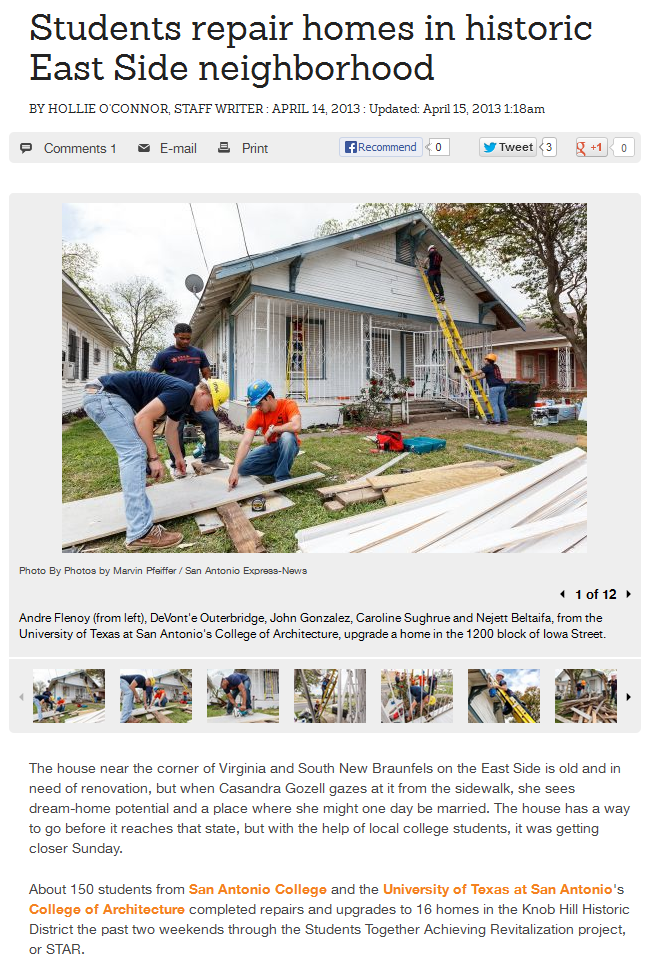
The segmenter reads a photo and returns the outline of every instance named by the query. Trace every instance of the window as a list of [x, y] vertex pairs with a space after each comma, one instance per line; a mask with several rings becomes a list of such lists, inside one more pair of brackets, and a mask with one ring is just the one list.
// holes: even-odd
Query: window
[[326, 376], [324, 336], [324, 320], [310, 320], [287, 317], [286, 324], [287, 346], [287, 369], [290, 365], [290, 375], [292, 380], [303, 380], [306, 365], [306, 376], [308, 380], [324, 380]]
[[535, 374], [535, 365], [534, 356], [526, 354], [522, 356], [522, 377], [525, 379], [532, 379]]
[[410, 235], [405, 230], [401, 230], [396, 233], [396, 262], [411, 266], [414, 265], [414, 254], [413, 243]]
[[82, 342], [81, 367], [81, 380], [87, 380], [89, 376], [90, 345], [87, 339], [83, 337]]
[[101, 351], [99, 347], [94, 346], [93, 357], [93, 361], [94, 365], [100, 364], [101, 360]]
[[79, 338], [75, 330], [70, 329], [68, 333], [68, 347], [67, 358], [68, 362], [74, 364], [73, 373], [69, 379], [79, 379]]

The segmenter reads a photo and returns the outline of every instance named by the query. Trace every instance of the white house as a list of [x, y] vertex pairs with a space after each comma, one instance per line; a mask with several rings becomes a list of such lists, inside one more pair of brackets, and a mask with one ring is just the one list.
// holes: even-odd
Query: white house
[[63, 697], [67, 702], [80, 701], [92, 701], [94, 691], [101, 691], [104, 697], [104, 685], [97, 679], [87, 673], [85, 669], [79, 669], [55, 677], [47, 684], [55, 697]]
[[76, 283], [66, 274], [62, 272], [62, 414], [78, 410], [81, 406], [84, 383], [114, 370], [114, 348], [119, 345], [127, 346], [126, 342], [110, 321]]
[[390, 366], [398, 377], [412, 378], [415, 398], [449, 402], [455, 407], [468, 407], [468, 390], [454, 368], [454, 362], [438, 325], [431, 301], [414, 263], [425, 260], [428, 245], [435, 244], [443, 257], [442, 277], [448, 304], [475, 367], [480, 365], [497, 330], [522, 329], [521, 319], [490, 287], [418, 209], [396, 217], [214, 266], [191, 320], [195, 343], [203, 348], [214, 365], [215, 374], [228, 382], [232, 393], [228, 406], [231, 420], [242, 425], [247, 418], [246, 387], [255, 379], [269, 379], [277, 395], [298, 398], [304, 426], [319, 423], [337, 423], [340, 405], [355, 398], [371, 377], [381, 377]]
[[[252, 705], [254, 709], [279, 708], [279, 669], [248, 669], [243, 672], [250, 677]], [[218, 697], [224, 697], [220, 688], [220, 678], [226, 674], [223, 670], [207, 678], [207, 704], [215, 703]]]
[[[606, 679], [602, 672], [595, 669], [586, 669], [581, 672], [579, 680], [586, 680], [586, 688], [589, 694], [602, 694], [606, 686]], [[563, 699], [572, 698], [576, 696], [576, 688], [574, 684], [570, 685], [570, 679], [568, 673], [562, 669], [555, 679], [555, 693], [558, 698]]]
[[182, 696], [185, 689], [190, 693], [192, 692], [192, 680], [187, 676], [182, 674], [180, 670], [171, 670], [156, 676], [156, 685], [164, 688], [169, 702], [178, 701]]
[[487, 671], [483, 669], [468, 669], [468, 723], [504, 723], [503, 703], [494, 703], [489, 693], [487, 681]]

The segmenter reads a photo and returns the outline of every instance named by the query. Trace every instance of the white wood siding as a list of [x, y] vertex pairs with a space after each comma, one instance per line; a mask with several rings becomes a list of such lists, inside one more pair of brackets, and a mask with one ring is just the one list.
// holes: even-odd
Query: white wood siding
[[[330, 248], [307, 256], [302, 263], [296, 283], [298, 294], [401, 313], [430, 317], [434, 317], [434, 310], [420, 277], [414, 268], [395, 261], [395, 233], [386, 233], [360, 242]], [[477, 326], [479, 298], [458, 279], [453, 276], [444, 259], [442, 277], [448, 305], [455, 319]], [[288, 262], [256, 270], [251, 279], [254, 285], [287, 291], [289, 284]], [[496, 324], [495, 315], [491, 311], [484, 319], [485, 324]]]
[[[82, 340], [86, 339], [89, 344], [89, 375], [87, 380], [92, 380], [113, 370], [113, 345], [93, 332], [74, 312], [67, 308], [62, 309], [62, 345], [63, 357], [62, 364], [67, 358], [69, 334], [70, 329], [75, 331], [79, 341], [79, 366], [81, 371]], [[79, 379], [73, 380], [66, 380], [62, 378], [62, 414], [78, 410], [81, 406], [85, 381]], [[100, 352], [100, 359], [98, 363], [94, 363], [94, 352], [97, 348]]]
[[[483, 723], [497, 723], [497, 718], [494, 712], [494, 706], [487, 690], [479, 694], [470, 702], [470, 706]], [[474, 722], [476, 720], [469, 714], [469, 720]]]
[[497, 364], [505, 380], [509, 379], [513, 379], [517, 377], [516, 358], [515, 350], [499, 348], [493, 348], [493, 352], [498, 356]]

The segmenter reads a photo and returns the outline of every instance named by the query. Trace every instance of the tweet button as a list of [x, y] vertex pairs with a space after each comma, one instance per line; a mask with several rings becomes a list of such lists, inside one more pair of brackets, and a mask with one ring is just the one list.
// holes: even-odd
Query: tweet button
[[537, 139], [529, 137], [515, 137], [489, 136], [480, 138], [479, 143], [479, 154], [485, 157], [500, 158], [504, 161], [512, 157], [520, 159], [526, 157], [537, 157]]

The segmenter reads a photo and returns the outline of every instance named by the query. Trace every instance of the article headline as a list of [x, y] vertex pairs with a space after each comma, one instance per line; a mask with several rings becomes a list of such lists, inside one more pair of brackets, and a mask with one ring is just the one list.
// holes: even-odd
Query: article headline
[[[586, 41], [592, 39], [592, 21], [576, 21], [568, 14], [560, 20], [532, 21], [521, 18], [502, 20], [499, 15], [489, 15], [483, 22], [466, 13], [460, 21], [438, 20], [427, 14], [422, 22], [410, 20], [373, 22], [369, 21], [317, 20], [305, 13], [299, 22], [272, 15], [266, 21], [164, 21], [157, 17], [146, 21], [112, 21], [104, 13], [91, 20], [66, 20], [51, 14], [38, 14], [31, 17], [30, 40], [35, 42], [122, 41], [141, 43], [185, 41], [222, 43], [226, 50], [236, 50], [241, 43], [261, 42], [270, 44], [403, 42], [426, 43], [442, 41]], [[39, 50], [31, 52], [31, 81], [133, 81], [183, 81], [193, 74], [198, 81], [246, 81], [256, 88], [264, 88], [274, 81], [337, 81], [436, 80], [438, 67], [434, 54], [422, 50], [420, 59], [384, 60], [361, 59], [355, 51], [343, 59], [319, 59], [284, 50], [262, 60], [253, 60], [245, 52], [236, 60], [198, 60], [195, 66], [159, 51], [152, 57], [143, 53], [121, 52], [108, 63], [96, 56], [85, 60], [60, 59], [53, 53]]]

